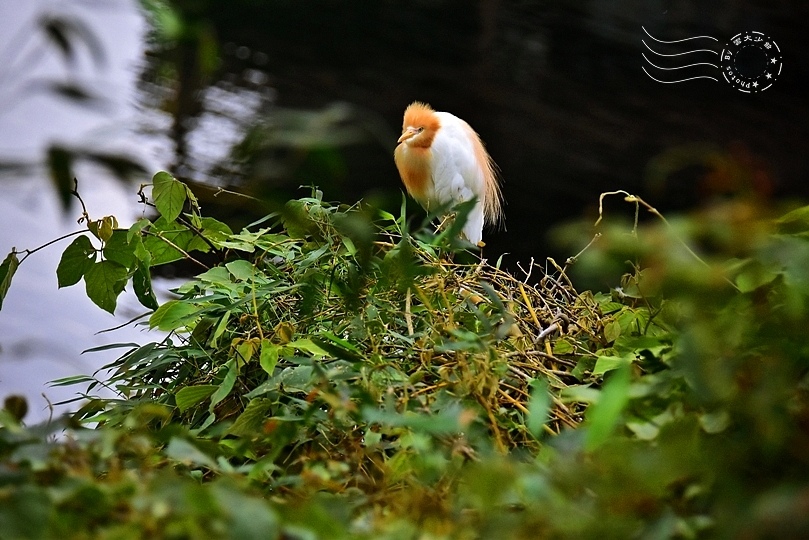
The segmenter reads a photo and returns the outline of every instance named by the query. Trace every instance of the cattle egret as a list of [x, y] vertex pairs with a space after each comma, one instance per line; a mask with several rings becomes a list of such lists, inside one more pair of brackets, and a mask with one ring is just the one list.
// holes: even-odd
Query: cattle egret
[[394, 154], [395, 162], [403, 182], [409, 194], [427, 210], [450, 207], [477, 197], [477, 201], [461, 231], [468, 241], [478, 246], [482, 245], [482, 232], [484, 224], [497, 224], [502, 217], [502, 197], [496, 166], [486, 150], [478, 134], [463, 120], [449, 113], [434, 111], [429, 105], [419, 102], [415, 102], [408, 106], [404, 114], [403, 129]]

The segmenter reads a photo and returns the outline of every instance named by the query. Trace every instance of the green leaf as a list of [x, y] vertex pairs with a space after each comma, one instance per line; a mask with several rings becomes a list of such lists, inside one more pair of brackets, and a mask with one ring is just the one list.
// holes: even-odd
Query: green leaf
[[563, 338], [556, 341], [553, 345], [553, 353], [556, 355], [568, 354], [574, 351], [574, 347], [570, 342]]
[[238, 373], [237, 366], [234, 360], [230, 359], [223, 367], [226, 371], [223, 381], [212, 396], [210, 407], [211, 410], [230, 393], [235, 383]]
[[192, 304], [179, 300], [170, 300], [159, 307], [151, 316], [149, 320], [150, 328], [157, 328], [163, 331], [172, 331], [184, 326], [191, 321], [196, 318], [199, 308]]
[[565, 402], [577, 402], [590, 404], [597, 403], [602, 395], [600, 391], [588, 385], [574, 385], [561, 389], [561, 395]]
[[134, 265], [136, 258], [134, 252], [135, 246], [130, 244], [127, 238], [127, 231], [122, 229], [115, 229], [111, 234], [104, 244], [103, 253], [104, 258], [120, 264], [128, 269]]
[[210, 345], [215, 348], [217, 347], [217, 341], [223, 334], [227, 328], [228, 323], [230, 319], [231, 313], [230, 309], [223, 314], [218, 323], [211, 337], [210, 341]]
[[236, 346], [236, 356], [237, 366], [240, 367], [244, 365], [251, 360], [254, 354], [258, 339], [256, 339], [242, 340]]
[[627, 421], [626, 425], [635, 435], [638, 439], [650, 441], [656, 438], [659, 434], [660, 428], [651, 422], [631, 421]]
[[187, 197], [186, 186], [168, 173], [164, 171], [160, 171], [154, 175], [152, 195], [155, 205], [159, 213], [169, 222], [173, 222], [180, 214]]
[[328, 352], [308, 338], [305, 338], [297, 340], [288, 343], [288, 346], [294, 347], [304, 352], [310, 353], [314, 356], [326, 357], [330, 356]]
[[551, 403], [551, 398], [548, 389], [548, 385], [546, 379], [534, 379], [530, 385], [532, 388], [528, 405], [528, 415], [526, 421], [526, 426], [533, 436], [539, 440], [543, 432], [543, 427], [549, 419], [548, 415]]
[[194, 386], [188, 386], [181, 389], [175, 394], [175, 402], [181, 413], [184, 412], [190, 408], [198, 404], [212, 395], [217, 390], [218, 386], [214, 385], [198, 385]]
[[131, 242], [133, 238], [140, 235], [142, 230], [147, 227], [151, 225], [151, 221], [146, 218], [141, 218], [132, 225], [127, 231], [127, 242]]
[[220, 243], [224, 241], [233, 234], [232, 231], [228, 225], [210, 217], [205, 217], [201, 219], [201, 229], [203, 236], [216, 245], [221, 247]]
[[135, 236], [128, 242], [133, 248], [133, 255], [147, 268], [152, 266], [152, 254], [145, 248], [143, 238], [140, 236]]
[[2, 309], [3, 301], [10, 287], [11, 281], [19, 265], [19, 261], [16, 252], [12, 251], [5, 259], [1, 265], [0, 263], [0, 309]]
[[117, 302], [117, 298], [124, 289], [127, 279], [127, 269], [118, 263], [111, 261], [101, 261], [93, 264], [91, 268], [84, 274], [87, 295], [96, 305], [112, 314], [114, 313]]
[[719, 433], [725, 430], [730, 424], [730, 415], [724, 410], [719, 410], [702, 414], [699, 418], [700, 425], [706, 433], [713, 434]]
[[97, 234], [99, 239], [106, 243], [110, 239], [115, 229], [117, 229], [118, 225], [117, 219], [113, 216], [106, 216], [99, 220], [98, 223]]
[[185, 226], [175, 223], [169, 223], [161, 216], [153, 225], [150, 229], [150, 233], [143, 241], [144, 246], [152, 256], [151, 266], [155, 266], [182, 259], [186, 256], [176, 248], [188, 251], [189, 243], [194, 239], [194, 233]]
[[225, 266], [235, 279], [242, 281], [250, 281], [255, 273], [255, 267], [247, 260], [240, 259], [227, 263]]
[[231, 273], [225, 268], [217, 266], [197, 276], [198, 280], [216, 285], [223, 285], [231, 283]]
[[630, 353], [630, 354], [623, 356], [599, 356], [593, 369], [592, 375], [598, 377], [609, 371], [621, 368], [623, 366], [631, 364], [635, 354]]
[[270, 410], [272, 403], [271, 399], [257, 398], [250, 401], [244, 411], [227, 431], [230, 435], [245, 436], [255, 435], [261, 432], [263, 424], [267, 418], [267, 414]]
[[608, 343], [614, 342], [621, 334], [621, 326], [618, 322], [613, 320], [605, 325], [604, 330], [604, 335]]
[[76, 238], [64, 251], [56, 270], [58, 283], [59, 288], [71, 286], [79, 282], [84, 275], [93, 265], [95, 261], [96, 250], [92, 245], [88, 237], [83, 235]]
[[270, 375], [273, 375], [276, 366], [278, 361], [279, 353], [279, 347], [271, 342], [270, 340], [265, 338], [261, 341], [260, 358], [260, 364], [263, 370]]
[[216, 463], [213, 459], [187, 440], [177, 437], [173, 437], [165, 451], [167, 457], [179, 461], [188, 465], [203, 466], [212, 469], [217, 469]]
[[754, 261], [746, 264], [744, 269], [736, 276], [735, 281], [736, 285], [742, 293], [750, 292], [764, 285], [770, 283], [778, 277], [779, 273], [771, 269], [766, 267], [758, 261]]
[[155, 310], [158, 309], [159, 305], [153, 290], [151, 280], [151, 275], [147, 267], [139, 264], [132, 277], [133, 289], [138, 299], [144, 307]]
[[619, 420], [621, 414], [629, 398], [630, 374], [630, 367], [626, 365], [619, 369], [607, 380], [602, 389], [598, 401], [589, 407], [586, 414], [587, 429], [585, 446], [588, 451], [593, 451], [607, 441]]

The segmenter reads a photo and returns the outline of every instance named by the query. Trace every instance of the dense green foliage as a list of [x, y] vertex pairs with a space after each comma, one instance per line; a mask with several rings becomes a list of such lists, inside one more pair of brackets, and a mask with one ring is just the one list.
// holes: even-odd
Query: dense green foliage
[[[78, 237], [65, 252], [59, 272], [60, 285], [86, 283], [88, 296], [102, 308], [114, 311], [116, 297], [128, 282], [151, 313], [149, 325], [169, 333], [162, 341], [145, 345], [121, 344], [125, 352], [102, 376], [120, 395], [115, 399], [90, 399], [72, 416], [48, 426], [24, 427], [20, 404], [11, 399], [0, 414], [0, 528], [7, 537], [222, 538], [676, 538], [801, 537], [808, 533], [809, 451], [807, 385], [809, 272], [809, 206], [774, 221], [744, 201], [714, 207], [702, 215], [647, 225], [601, 224], [598, 239], [563, 268], [549, 260], [546, 271], [534, 265], [519, 279], [464, 252], [456, 237], [464, 213], [441, 233], [424, 227], [410, 235], [403, 215], [324, 203], [316, 192], [238, 233], [201, 215], [191, 192], [166, 173], [157, 173], [151, 199], [160, 217], [120, 230], [112, 217], [88, 222], [90, 235]], [[177, 298], [158, 305], [151, 291], [149, 267], [182, 258], [194, 260], [206, 270], [177, 289]], [[616, 282], [608, 293], [576, 292], [569, 271]], [[5, 261], [1, 269], [4, 295], [17, 264]], [[570, 229], [563, 234], [580, 244], [590, 233]]]

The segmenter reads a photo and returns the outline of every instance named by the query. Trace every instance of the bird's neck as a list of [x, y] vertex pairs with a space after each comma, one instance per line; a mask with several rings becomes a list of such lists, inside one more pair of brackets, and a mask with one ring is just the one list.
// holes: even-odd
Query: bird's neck
[[415, 146], [410, 146], [406, 144], [402, 144], [396, 149], [395, 156], [395, 160], [405, 186], [407, 190], [415, 199], [421, 203], [427, 198], [432, 182], [431, 162], [432, 158], [432, 153], [429, 147]]

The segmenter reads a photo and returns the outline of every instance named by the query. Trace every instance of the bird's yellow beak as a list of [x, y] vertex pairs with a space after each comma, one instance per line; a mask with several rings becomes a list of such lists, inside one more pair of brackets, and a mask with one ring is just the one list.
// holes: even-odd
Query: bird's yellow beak
[[411, 138], [417, 134], [418, 130], [413, 127], [409, 127], [405, 129], [405, 130], [399, 138], [397, 142], [400, 143]]

